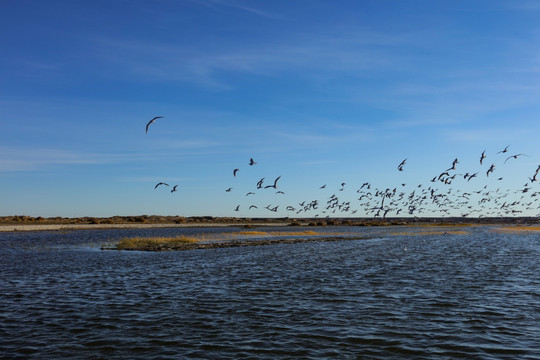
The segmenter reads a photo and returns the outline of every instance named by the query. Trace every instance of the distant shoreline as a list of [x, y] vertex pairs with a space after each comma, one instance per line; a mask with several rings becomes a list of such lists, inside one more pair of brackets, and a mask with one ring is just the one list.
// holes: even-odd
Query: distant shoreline
[[198, 216], [191, 217], [151, 215], [129, 216], [117, 216], [105, 218], [88, 217], [70, 218], [57, 217], [53, 218], [33, 217], [20, 215], [0, 217], [0, 232], [27, 231], [52, 231], [75, 230], [110, 229], [163, 228], [216, 227], [236, 227], [301, 226], [405, 226], [421, 226], [440, 225], [444, 226], [489, 225], [527, 225], [540, 224], [540, 218], [535, 217], [497, 218], [388, 218], [277, 218], [245, 218]]
[[109, 229], [133, 229], [156, 228], [184, 228], [211, 227], [252, 226], [256, 227], [261, 226], [287, 226], [291, 223], [239, 223], [229, 224], [223, 223], [177, 224], [173, 223], [171, 224], [45, 224], [41, 225], [33, 224], [7, 225], [0, 225], [0, 232], [29, 231], [52, 231], [75, 230], [86, 230]]

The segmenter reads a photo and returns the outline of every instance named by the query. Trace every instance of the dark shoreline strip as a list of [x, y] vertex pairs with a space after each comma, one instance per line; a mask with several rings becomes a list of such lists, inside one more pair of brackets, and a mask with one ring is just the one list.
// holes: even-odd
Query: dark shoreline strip
[[[238, 247], [257, 246], [261, 246], [281, 244], [289, 244], [315, 242], [347, 241], [350, 240], [362, 240], [371, 239], [375, 237], [361, 236], [347, 237], [349, 236], [337, 237], [332, 237], [295, 238], [283, 239], [255, 240], [237, 240], [207, 243], [193, 243], [175, 244], [173, 247], [165, 243], [158, 248], [146, 249], [123, 249], [121, 250], [134, 251], [181, 251], [201, 249], [213, 249]], [[119, 250], [115, 247], [101, 247], [101, 250]]]

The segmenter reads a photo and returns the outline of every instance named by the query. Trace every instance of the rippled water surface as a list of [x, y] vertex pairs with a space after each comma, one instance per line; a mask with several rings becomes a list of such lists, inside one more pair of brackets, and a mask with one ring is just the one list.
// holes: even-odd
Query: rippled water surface
[[323, 231], [345, 231], [371, 235], [371, 239], [155, 253], [99, 250], [100, 246], [126, 236], [168, 235], [231, 232], [231, 228], [187, 229], [96, 230], [59, 232], [0, 233], [0, 358], [71, 359], [268, 358], [333, 358], [540, 359], [540, 234], [500, 234], [487, 227], [469, 228], [470, 234], [395, 235], [395, 228], [333, 228]]

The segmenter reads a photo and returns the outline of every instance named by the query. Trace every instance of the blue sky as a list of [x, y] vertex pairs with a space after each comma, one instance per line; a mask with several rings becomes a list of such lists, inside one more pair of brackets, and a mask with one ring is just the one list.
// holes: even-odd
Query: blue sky
[[[104, 216], [150, 214], [196, 216], [374, 216], [358, 198], [360, 185], [369, 181], [373, 191], [397, 188], [408, 196], [430, 188], [441, 194], [449, 192], [454, 205], [464, 192], [491, 191], [490, 200], [480, 203], [483, 194], [450, 210], [451, 215], [489, 216], [499, 212], [503, 202], [520, 201], [511, 215], [539, 215], [535, 192], [540, 190], [539, 183], [530, 181], [540, 161], [537, 137], [540, 132], [540, 25], [540, 2], [530, 1], [260, 1], [234, 0], [88, 1], [20, 1], [5, 1], [0, 4], [0, 38], [3, 50], [0, 59], [0, 216], [19, 214], [35, 216]], [[456, 157], [460, 162], [449, 175], [458, 174], [451, 184], [429, 181], [451, 166]], [[323, 208], [334, 193], [341, 203], [350, 202], [350, 211]], [[266, 186], [279, 176], [278, 195], [271, 189], [256, 189], [256, 182], [264, 177]], [[318, 211], [300, 212], [299, 202], [318, 200]], [[165, 187], [153, 188], [160, 180], [180, 188], [175, 194]], [[419, 216], [444, 215], [428, 206]], [[165, 116], [151, 125], [146, 135], [144, 126], [155, 116]], [[496, 191], [507, 194], [499, 203], [492, 199]], [[480, 173], [472, 181], [463, 180], [464, 173]], [[483, 150], [488, 155], [483, 166], [478, 163]], [[491, 177], [485, 174], [491, 164], [497, 165]], [[407, 157], [402, 173], [396, 166]], [[236, 178], [231, 175], [234, 168], [240, 169]], [[507, 160], [511, 154], [527, 154]], [[508, 153], [496, 154], [509, 145]], [[248, 166], [251, 156], [258, 164]], [[279, 206], [277, 213], [265, 208]]]

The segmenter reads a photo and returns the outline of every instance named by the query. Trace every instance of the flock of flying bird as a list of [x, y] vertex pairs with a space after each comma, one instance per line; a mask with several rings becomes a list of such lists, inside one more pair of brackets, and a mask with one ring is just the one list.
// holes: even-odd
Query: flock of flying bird
[[[432, 217], [451, 216], [501, 217], [508, 216], [540, 216], [532, 212], [540, 210], [540, 191], [533, 191], [532, 185], [537, 179], [540, 169], [540, 164], [522, 188], [515, 190], [497, 188], [493, 190], [488, 184], [482, 183], [474, 190], [455, 189], [452, 185], [459, 182], [466, 184], [478, 182], [482, 176], [487, 178], [495, 173], [495, 162], [488, 166], [483, 163], [488, 158], [484, 150], [479, 157], [480, 170], [457, 173], [459, 161], [456, 157], [449, 167], [434, 176], [427, 185], [421, 184], [414, 186], [414, 190], [408, 192], [405, 182], [394, 188], [378, 188], [368, 182], [363, 182], [356, 192], [356, 200], [343, 200], [337, 194], [344, 191], [347, 184], [343, 181], [331, 196], [292, 203], [266, 206], [250, 204], [248, 210], [263, 208], [275, 214], [281, 206], [288, 213], [304, 217], [377, 217], [428, 216]], [[265, 178], [260, 179], [243, 198], [254, 197], [259, 190], [270, 189], [276, 190], [275, 194], [284, 195], [284, 191], [278, 190], [278, 182], [282, 176], [278, 176], [270, 185], [264, 185]], [[529, 156], [522, 153], [505, 156], [504, 165], [510, 160]], [[396, 167], [399, 172], [406, 171], [407, 158]], [[156, 116], [146, 124], [146, 133], [151, 124], [163, 116]], [[238, 176], [240, 169], [235, 167], [232, 171], [233, 179]], [[496, 154], [508, 154], [510, 144]], [[155, 185], [154, 190], [161, 186], [170, 186], [166, 183], [160, 182]], [[327, 183], [319, 187], [319, 191], [328, 190]], [[252, 157], [248, 163], [250, 167], [257, 164]], [[241, 205], [232, 206], [233, 211], [240, 211]], [[225, 188], [226, 193], [232, 192], [233, 187]], [[178, 185], [174, 185], [171, 192], [177, 191]], [[497, 177], [496, 181], [502, 181], [503, 177]]]

